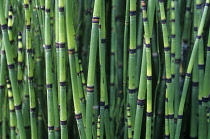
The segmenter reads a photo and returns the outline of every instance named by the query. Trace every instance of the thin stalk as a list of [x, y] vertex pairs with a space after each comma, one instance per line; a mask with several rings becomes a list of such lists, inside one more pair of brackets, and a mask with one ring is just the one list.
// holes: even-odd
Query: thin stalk
[[16, 132], [15, 134], [16, 126], [16, 119], [14, 105], [13, 95], [11, 85], [9, 79], [7, 79], [7, 88], [9, 103], [9, 109], [10, 115], [9, 113], [10, 117], [9, 119], [10, 123], [10, 138], [12, 139], [16, 139]]
[[[170, 138], [174, 139], [174, 130], [175, 132], [174, 125], [174, 105], [173, 103], [174, 93], [172, 89], [172, 85], [171, 72], [171, 65], [170, 54], [170, 50], [168, 36], [168, 30], [166, 24], [166, 20], [164, 8], [163, 1], [159, 1], [160, 10], [162, 26], [163, 36], [164, 46], [165, 60], [166, 76], [166, 81], [168, 97], [168, 108], [169, 124]], [[172, 20], [173, 22], [175, 21], [173, 20]]]
[[129, 50], [128, 67], [128, 93], [129, 91], [128, 98], [128, 104], [130, 105], [131, 115], [132, 115], [131, 120], [131, 124], [133, 128], [134, 126], [135, 121], [135, 117], [136, 103], [135, 105], [136, 99], [136, 65], [136, 0], [130, 0], [130, 34], [129, 39], [130, 37]]
[[33, 82], [34, 74], [34, 68], [33, 51], [32, 45], [31, 24], [31, 9], [30, 9], [32, 5], [30, 4], [28, 0], [24, 0], [25, 14], [25, 18], [26, 36], [26, 52], [27, 60], [28, 78], [29, 91], [30, 107], [30, 115], [31, 133], [31, 137], [34, 139], [38, 138], [37, 137], [37, 125], [36, 120], [37, 122], [36, 115], [36, 102], [35, 97], [34, 80]]
[[89, 64], [88, 69], [87, 86], [87, 96], [86, 113], [86, 137], [87, 139], [91, 139], [92, 137], [92, 116], [93, 118], [92, 112], [93, 104], [94, 88], [95, 76], [96, 60], [96, 56], [98, 45], [98, 27], [100, 14], [101, 0], [96, 0], [94, 4], [94, 8], [92, 20], [92, 29], [91, 33], [90, 48]]
[[44, 38], [45, 44], [45, 58], [46, 76], [46, 80], [47, 98], [47, 102], [48, 120], [48, 138], [53, 139], [55, 138], [54, 129], [54, 116], [53, 97], [53, 93], [56, 93], [54, 92], [53, 91], [53, 78], [52, 59], [52, 55], [51, 40], [51, 36], [50, 19], [51, 1], [52, 0], [46, 0], [45, 3], [45, 28], [44, 26], [45, 31], [44, 36], [45, 34], [45, 40]]
[[[82, 87], [77, 85], [81, 84], [81, 78], [78, 79], [77, 74], [78, 73], [79, 75], [79, 63], [77, 55], [76, 57], [77, 50], [76, 41], [74, 37], [75, 35], [73, 23], [73, 10], [71, 10], [73, 6], [72, 7], [73, 3], [72, 1], [66, 1], [66, 8], [67, 10], [66, 15], [67, 33], [68, 51], [69, 55], [70, 69], [72, 85], [73, 94], [74, 106], [75, 112], [75, 116], [77, 123], [78, 128], [80, 136], [80, 138], [84, 139], [86, 138], [84, 126], [82, 117], [81, 104], [79, 100], [81, 99], [79, 95], [83, 95], [82, 88]], [[79, 87], [81, 88], [79, 90], [78, 86]], [[76, 60], [77, 57], [77, 62]], [[83, 97], [82, 99], [84, 99]]]
[[146, 51], [146, 67], [147, 83], [146, 88], [147, 86], [147, 100], [146, 117], [146, 139], [151, 139], [152, 135], [152, 69], [151, 52], [150, 34], [149, 30], [147, 14], [146, 8], [146, 4], [143, 0], [141, 3], [142, 5], [143, 19], [144, 29], [145, 33], [144, 36]]
[[59, 13], [58, 20], [59, 20], [58, 23], [59, 37], [58, 41], [59, 49], [59, 64], [58, 62], [59, 70], [59, 74], [58, 79], [60, 83], [60, 88], [59, 86], [60, 93], [59, 91], [60, 99], [60, 117], [61, 135], [61, 139], [67, 139], [68, 137], [67, 120], [67, 106], [66, 89], [66, 47], [65, 49], [66, 45], [65, 28], [65, 16], [64, 9], [65, 11], [64, 4], [64, 0], [59, 0], [58, 3], [58, 15]]

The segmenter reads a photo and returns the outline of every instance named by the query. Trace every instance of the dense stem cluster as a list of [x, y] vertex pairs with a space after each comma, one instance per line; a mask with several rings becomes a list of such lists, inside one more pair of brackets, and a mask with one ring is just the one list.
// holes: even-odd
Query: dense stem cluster
[[0, 0], [0, 125], [0, 139], [15, 138], [26, 139], [40, 139], [44, 138], [59, 139], [77, 138], [84, 139], [138, 139], [142, 138], [151, 139], [184, 139], [188, 138], [209, 139], [210, 135], [210, 45], [210, 0], [98, 0]]

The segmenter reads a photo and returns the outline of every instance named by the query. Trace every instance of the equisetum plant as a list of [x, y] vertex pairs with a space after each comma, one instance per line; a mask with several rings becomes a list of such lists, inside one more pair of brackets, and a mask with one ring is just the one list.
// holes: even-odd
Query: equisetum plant
[[210, 139], [210, 8], [210, 0], [32, 0], [0, 0], [0, 123], [0, 139], [43, 139], [47, 138], [52, 139], [142, 139], [185, 139], [189, 138], [198, 139]]

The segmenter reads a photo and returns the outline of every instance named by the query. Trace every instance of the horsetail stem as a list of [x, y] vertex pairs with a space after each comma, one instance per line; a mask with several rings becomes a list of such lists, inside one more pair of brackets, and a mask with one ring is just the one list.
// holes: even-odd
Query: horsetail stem
[[90, 47], [89, 65], [88, 68], [87, 85], [87, 96], [86, 113], [86, 137], [87, 139], [91, 139], [92, 137], [92, 116], [93, 98], [94, 88], [95, 76], [96, 58], [96, 54], [98, 46], [97, 41], [98, 43], [98, 26], [100, 18], [100, 14], [101, 0], [96, 0], [94, 4], [94, 8], [92, 20], [92, 28], [91, 32]]
[[46, 0], [45, 3], [45, 38], [45, 56], [46, 74], [46, 81], [47, 97], [48, 115], [48, 138], [53, 139], [55, 138], [54, 129], [54, 119], [53, 98], [53, 93], [56, 93], [54, 92], [53, 91], [53, 75], [52, 70], [53, 72], [52, 65], [52, 52], [51, 43], [51, 39], [50, 34], [51, 36], [50, 20], [51, 0]]

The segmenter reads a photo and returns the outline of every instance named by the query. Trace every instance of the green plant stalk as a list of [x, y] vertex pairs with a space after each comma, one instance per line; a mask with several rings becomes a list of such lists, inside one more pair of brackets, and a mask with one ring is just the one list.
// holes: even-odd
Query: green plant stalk
[[[192, 77], [192, 91], [191, 106], [192, 104], [191, 111], [191, 124], [190, 133], [190, 137], [194, 138], [198, 137], [198, 132], [201, 122], [198, 123], [199, 119], [201, 118], [201, 114], [199, 112], [201, 110], [198, 108], [202, 106], [198, 103], [202, 102], [202, 95], [201, 93], [198, 97], [198, 90], [199, 86], [198, 79], [199, 81], [198, 64], [198, 56], [196, 56], [195, 61], [193, 66]], [[195, 14], [194, 15], [193, 28], [192, 27], [193, 31], [191, 32], [193, 32], [191, 36], [193, 37], [191, 39], [192, 45], [195, 40], [197, 31], [197, 22], [198, 22], [197, 18], [197, 14]], [[193, 2], [193, 6], [194, 14], [196, 12], [196, 2]], [[198, 116], [198, 119], [197, 117], [197, 113], [199, 113]]]
[[23, 67], [24, 56], [24, 52], [23, 51], [24, 47], [23, 49], [22, 38], [22, 34], [20, 31], [18, 34], [18, 64], [17, 75], [17, 79], [19, 86], [20, 91], [22, 88], [23, 74], [24, 65]]
[[[67, 33], [68, 51], [69, 55], [70, 69], [72, 85], [73, 95], [74, 104], [75, 112], [75, 117], [77, 121], [78, 129], [80, 134], [80, 138], [85, 139], [86, 137], [83, 121], [82, 117], [81, 108], [81, 104], [79, 100], [79, 95], [83, 94], [82, 89], [81, 91], [82, 87], [77, 85], [80, 84], [81, 84], [80, 76], [78, 81], [77, 72], [79, 75], [79, 65], [78, 56], [75, 56], [77, 52], [77, 46], [75, 38], [74, 39], [75, 34], [73, 24], [73, 10], [69, 10], [73, 8], [73, 2], [71, 1], [66, 1], [66, 5], [67, 5], [66, 9], [67, 9], [66, 15]], [[77, 57], [77, 61], [75, 60]], [[80, 91], [79, 89], [78, 87], [80, 87]]]
[[163, 129], [159, 128], [158, 129], [159, 125], [163, 122], [164, 117], [162, 117], [164, 114], [164, 106], [165, 100], [164, 102], [166, 86], [165, 77], [165, 68], [163, 68], [163, 71], [161, 79], [162, 79], [160, 85], [160, 90], [159, 88], [160, 93], [157, 101], [157, 105], [156, 112], [157, 114], [155, 122], [155, 130], [156, 128], [154, 135], [154, 137], [161, 138], [163, 134], [161, 133], [163, 133]]
[[[84, 36], [84, 42], [82, 52], [83, 50], [82, 61], [82, 65], [84, 65], [84, 67], [88, 67], [86, 66], [88, 66], [87, 62], [88, 62], [87, 58], [88, 60], [88, 54], [89, 50], [88, 52], [90, 41], [90, 35], [89, 35], [91, 32], [91, 13], [92, 15], [91, 10], [91, 0], [85, 0], [84, 4], [84, 8], [85, 12], [83, 13], [85, 13], [84, 18], [85, 27]], [[87, 72], [86, 68], [84, 69], [84, 73], [86, 76]]]
[[150, 35], [149, 30], [147, 14], [146, 7], [146, 3], [142, 1], [142, 6], [143, 18], [144, 30], [145, 34], [144, 35], [146, 51], [146, 67], [147, 83], [146, 88], [147, 86], [147, 100], [146, 117], [146, 137], [147, 139], [151, 139], [152, 135], [152, 69], [151, 52]]
[[97, 139], [100, 139], [101, 138], [100, 131], [101, 130], [100, 127], [101, 122], [100, 119], [100, 115], [98, 116], [97, 129]]
[[166, 88], [165, 99], [165, 138], [170, 138], [169, 124], [169, 120], [168, 109], [168, 91]]
[[[0, 59], [1, 57], [0, 72], [0, 106], [2, 109], [3, 105], [4, 95], [5, 90], [6, 74], [6, 58], [5, 51], [5, 47], [3, 43], [3, 40], [0, 45], [1, 45], [1, 55]], [[2, 129], [2, 121], [3, 113], [1, 112], [3, 112], [1, 109], [0, 118], [0, 136], [2, 132], [1, 133]]]
[[[207, 122], [207, 116], [206, 118], [207, 113], [206, 108], [208, 104], [208, 93], [204, 92], [203, 88], [204, 86], [204, 49], [203, 38], [201, 38], [199, 42], [198, 55], [198, 63], [199, 81], [199, 86], [198, 90], [199, 96], [202, 96], [202, 103], [200, 111], [201, 112], [199, 116], [200, 119], [201, 117], [200, 126], [202, 128], [199, 128], [198, 137], [201, 138], [205, 139], [206, 138], [208, 133], [207, 132], [207, 125], [206, 120]], [[196, 0], [196, 10], [195, 12], [198, 26], [200, 25], [202, 14], [202, 9], [201, 4], [202, 6], [202, 1], [200, 0]]]
[[[17, 120], [17, 124], [19, 131], [20, 137], [21, 139], [25, 139], [26, 138], [25, 131], [23, 124], [23, 119], [21, 111], [21, 104], [20, 93], [18, 89], [17, 82], [16, 72], [14, 66], [14, 61], [12, 55], [12, 51], [7, 30], [6, 20], [4, 15], [2, 14], [0, 14], [0, 21], [3, 37], [3, 41], [5, 46], [6, 54], [7, 63], [9, 71], [9, 79], [10, 77], [12, 87], [14, 91], [14, 102], [16, 113]], [[0, 13], [3, 13], [3, 0], [0, 0]]]
[[[189, 84], [189, 81], [193, 65], [196, 55], [196, 54], [198, 47], [199, 41], [203, 32], [203, 29], [206, 17], [207, 16], [208, 6], [205, 6], [204, 9], [200, 24], [198, 30], [197, 36], [195, 42], [194, 41], [194, 46], [192, 52], [188, 66], [187, 71], [185, 78], [184, 85], [183, 89], [180, 103], [179, 108], [179, 110], [178, 115], [179, 113], [178, 120], [176, 129], [175, 138], [175, 139], [179, 139], [181, 130], [182, 118], [185, 102], [188, 88]], [[209, 3], [209, 0], [206, 0], [206, 3]]]
[[[180, 35], [180, 31], [176, 31], [175, 34], [176, 38], [175, 42], [176, 40], [176, 47], [177, 45], [175, 52], [175, 74], [174, 85], [177, 91], [175, 91], [174, 106], [174, 119], [177, 120], [178, 114], [178, 110], [180, 99], [180, 66], [181, 50]], [[175, 3], [175, 25], [176, 30], [180, 30], [180, 23], [179, 8], [178, 1], [176, 0]], [[175, 124], [176, 126], [176, 121]]]
[[[123, 98], [125, 103], [124, 107], [125, 107], [124, 109], [126, 110], [126, 106], [128, 105], [126, 105], [128, 100], [127, 99], [127, 80], [128, 74], [127, 76], [128, 72], [128, 47], [129, 39], [128, 41], [129, 25], [129, 7], [130, 3], [129, 0], [126, 0], [126, 4], [125, 19], [124, 35], [123, 56]], [[126, 131], [128, 130], [126, 129], [125, 129]]]
[[[175, 96], [175, 93], [179, 93], [175, 91], [175, 57], [176, 53], [175, 55], [176, 50], [175, 52], [176, 48], [176, 19], [175, 12], [176, 8], [175, 5], [175, 1], [172, 0], [171, 3], [171, 17], [170, 15], [171, 21], [171, 76], [172, 80], [171, 85], [171, 92], [173, 96], [172, 97], [172, 101], [176, 101], [174, 100]], [[175, 104], [176, 103], [172, 104], [175, 105]], [[174, 105], [173, 107], [175, 108]]]
[[132, 139], [133, 138], [132, 133], [133, 129], [132, 131], [131, 118], [130, 107], [128, 104], [127, 109], [127, 115], [128, 129], [127, 127], [128, 131], [128, 139]]
[[[210, 73], [206, 71], [209, 71], [210, 69], [210, 63], [209, 65], [210, 59], [210, 29], [209, 32], [207, 46], [206, 51], [207, 49], [206, 61], [205, 65], [206, 64], [205, 70], [204, 81], [203, 91], [204, 89], [205, 93], [207, 91], [208, 93], [209, 85], [208, 87], [207, 82], [209, 82], [210, 77]], [[207, 139], [208, 138], [210, 137], [210, 133], [208, 128], [208, 133]], [[209, 101], [208, 104], [208, 109], [210, 106], [209, 105]], [[210, 126], [210, 123], [208, 123], [208, 127]]]
[[56, 69], [57, 75], [56, 73], [57, 84], [58, 100], [58, 106], [60, 110], [60, 90], [59, 77], [60, 73], [59, 72], [59, 42], [58, 44], [59, 40], [59, 33], [58, 35], [59, 31], [59, 19], [58, 4], [58, 0], [55, 0], [55, 30], [54, 28], [55, 32], [55, 39], [56, 55]]
[[54, 92], [53, 91], [53, 77], [52, 60], [52, 56], [51, 39], [51, 34], [50, 19], [51, 1], [52, 0], [46, 0], [45, 3], [45, 28], [44, 26], [45, 31], [44, 36], [45, 34], [45, 40], [44, 38], [45, 44], [45, 58], [46, 76], [46, 80], [47, 98], [47, 102], [48, 120], [48, 138], [53, 139], [55, 138], [54, 129], [54, 114], [53, 97], [53, 93], [56, 93]]
[[100, 14], [101, 0], [96, 0], [94, 4], [94, 8], [92, 22], [92, 29], [91, 34], [90, 47], [89, 64], [88, 69], [87, 86], [87, 96], [86, 113], [86, 137], [87, 139], [91, 139], [92, 137], [92, 120], [93, 114], [92, 116], [93, 100], [94, 86], [95, 78], [95, 74], [96, 60], [96, 56], [98, 45], [98, 30], [99, 18]]
[[[86, 96], [87, 98], [86, 89], [86, 84], [85, 77], [84, 73], [81, 59], [79, 60], [80, 70], [81, 78], [82, 82], [82, 86], [85, 99], [85, 102], [87, 100]], [[85, 119], [86, 113], [86, 111], [83, 112], [85, 112], [84, 119], [85, 117], [84, 121], [84, 125], [86, 122], [85, 121], [86, 117]]]
[[[169, 125], [170, 138], [174, 139], [174, 130], [175, 132], [174, 125], [174, 107], [173, 103], [174, 93], [172, 89], [172, 85], [171, 72], [171, 65], [170, 54], [170, 50], [168, 36], [168, 30], [166, 24], [166, 19], [164, 9], [163, 1], [159, 1], [160, 10], [162, 26], [163, 36], [164, 46], [165, 60], [166, 76], [166, 81], [168, 97], [168, 109], [169, 123], [170, 127]], [[173, 22], [175, 21], [173, 20], [172, 20]]]
[[143, 50], [142, 59], [141, 72], [140, 76], [139, 87], [137, 103], [136, 113], [135, 120], [134, 134], [133, 138], [135, 139], [139, 139], [141, 136], [142, 127], [143, 113], [145, 100], [146, 90], [146, 48], [144, 45]]
[[30, 8], [31, 8], [28, 0], [24, 0], [25, 10], [25, 18], [26, 36], [26, 52], [27, 60], [28, 78], [29, 91], [30, 109], [30, 115], [31, 133], [31, 137], [34, 139], [38, 138], [37, 137], [37, 125], [36, 121], [37, 121], [35, 113], [36, 113], [36, 105], [35, 92], [33, 79], [34, 77], [34, 63], [32, 49], [32, 43], [31, 38], [32, 40], [31, 29], [31, 23], [30, 19], [31, 17], [31, 13]]
[[[114, 120], [114, 110], [115, 106], [116, 92], [115, 94], [116, 89], [115, 87], [116, 81], [115, 79], [116, 75], [115, 66], [116, 62], [115, 64], [116, 50], [116, 37], [117, 39], [116, 34], [116, 25], [115, 21], [116, 13], [116, 0], [113, 0], [112, 3], [111, 20], [111, 50], [110, 67], [110, 92], [109, 90], [110, 94], [110, 116], [111, 120]], [[111, 127], [109, 128], [113, 129], [114, 125], [111, 121], [110, 125]], [[112, 133], [112, 130], [111, 131]]]
[[131, 116], [131, 121], [132, 129], [134, 126], [135, 114], [136, 106], [135, 101], [136, 103], [136, 61], [137, 63], [136, 58], [136, 0], [131, 0], [130, 3], [130, 34], [129, 39], [130, 37], [129, 49], [128, 66], [128, 93], [129, 91], [128, 98], [128, 103], [130, 106], [131, 113], [132, 117]]
[[[24, 95], [22, 107], [22, 114], [24, 115], [23, 117], [24, 127], [26, 132], [26, 136], [30, 136], [30, 113], [29, 108], [30, 110], [29, 106], [30, 108], [29, 104], [30, 106], [29, 101], [29, 95], [28, 88], [27, 73], [28, 75], [27, 67], [25, 67], [24, 74], [24, 82], [23, 93]], [[25, 59], [25, 66], [27, 66], [27, 62]]]
[[7, 114], [8, 106], [7, 108], [8, 103], [6, 102], [8, 102], [6, 98], [7, 98], [7, 93], [4, 93], [4, 96], [3, 101], [4, 99], [3, 104], [2, 110], [3, 116], [2, 129], [1, 133], [2, 131], [2, 139], [6, 139], [7, 133], [7, 124], [6, 126], [7, 118]]
[[58, 0], [58, 12], [59, 14], [58, 19], [59, 19], [58, 23], [58, 27], [59, 33], [58, 31], [59, 36], [59, 40], [58, 38], [59, 44], [58, 42], [59, 48], [59, 60], [58, 64], [59, 68], [59, 77], [58, 77], [60, 84], [59, 91], [60, 89], [60, 117], [61, 135], [61, 139], [67, 139], [68, 137], [67, 120], [67, 106], [66, 89], [66, 51], [65, 44], [66, 46], [65, 28], [65, 21], [64, 4], [64, 0], [60, 0], [59, 2]]
[[[38, 110], [37, 115], [38, 113], [37, 120], [38, 120], [37, 124], [38, 129], [37, 134], [38, 134], [38, 138], [43, 138], [43, 134], [41, 134], [45, 131], [43, 130], [45, 118], [43, 113], [44, 107], [43, 107], [45, 103], [44, 102], [45, 99], [43, 97], [43, 80], [42, 63], [43, 60], [42, 55], [43, 54], [41, 50], [43, 45], [39, 45], [43, 43], [44, 42], [40, 41], [40, 36], [42, 35], [38, 27], [37, 28], [38, 22], [38, 17], [35, 16], [39, 13], [38, 12], [36, 9], [34, 12], [33, 20], [34, 26], [36, 26], [35, 30], [34, 37], [33, 36], [34, 44], [38, 47], [35, 47], [35, 81], [37, 85], [37, 88], [35, 90], [37, 93]], [[28, 89], [26, 89], [26, 92], [28, 96]], [[27, 70], [27, 66], [26, 69], [24, 70]], [[27, 76], [27, 73], [26, 74]], [[27, 85], [28, 87], [28, 84]], [[27, 100], [28, 102], [28, 99]]]
[[9, 102], [9, 109], [10, 115], [9, 113], [10, 117], [9, 119], [10, 123], [10, 138], [12, 139], [16, 139], [16, 132], [15, 134], [16, 126], [16, 118], [15, 114], [14, 103], [12, 91], [11, 85], [9, 79], [7, 79], [7, 90]]
[[13, 18], [12, 20], [13, 16], [13, 9], [11, 4], [9, 7], [9, 11], [8, 16], [9, 14], [8, 19], [8, 30], [9, 40], [12, 47], [13, 51], [15, 54], [13, 56], [15, 60], [17, 56], [17, 55], [16, 52], [17, 54], [16, 50], [16, 46], [14, 44], [14, 38], [13, 33], [14, 35], [13, 31], [14, 33], [13, 24]]
[[[142, 43], [143, 39], [143, 26], [142, 13], [141, 4], [138, 4], [138, 11], [137, 9], [138, 13], [137, 11], [138, 15], [138, 22], [137, 29], [138, 27], [137, 36], [137, 53], [136, 51], [137, 55], [137, 71], [136, 69], [137, 74], [136, 72], [137, 78], [136, 78], [137, 80], [137, 86], [139, 83], [139, 79], [141, 79], [137, 77], [140, 77], [141, 67], [142, 58], [143, 48], [143, 44], [142, 46], [143, 42]], [[128, 18], [127, 15], [128, 17], [128, 12], [126, 12], [127, 16], [126, 14], [126, 18]], [[126, 23], [125, 22], [125, 27], [128, 26], [128, 22], [127, 24], [127, 26]], [[129, 21], [129, 19], [124, 20], [127, 21]], [[125, 54], [125, 51], [124, 52]], [[127, 59], [126, 60], [127, 62]]]
[[[198, 129], [197, 119], [198, 105], [198, 99], [197, 101], [198, 93], [198, 80], [199, 76], [198, 71], [198, 64], [197, 64], [198, 62], [196, 57], [195, 62], [193, 66], [192, 77], [192, 90], [191, 105], [192, 106], [191, 109], [191, 116], [190, 120], [191, 120], [190, 128], [191, 126], [190, 131], [190, 137], [195, 138], [198, 136], [198, 131], [197, 133]], [[199, 116], [200, 118], [200, 115]]]
[[105, 57], [106, 51], [106, 36], [105, 15], [105, 3], [106, 2], [102, 1], [101, 6], [100, 18], [101, 18], [100, 22], [99, 35], [99, 47], [100, 65], [100, 118], [100, 139], [103, 139], [104, 135], [104, 108], [105, 104], [106, 90], [106, 83], [105, 85], [106, 79], [106, 67], [105, 65], [106, 61]]
[[[208, 38], [207, 49], [206, 47], [207, 51], [207, 57], [206, 61], [205, 74], [203, 80], [203, 91], [202, 89], [203, 93], [202, 104], [202, 109], [200, 109], [204, 111], [202, 113], [206, 115], [200, 118], [202, 119], [199, 118], [199, 123], [201, 122], [202, 125], [200, 125], [201, 127], [199, 129], [199, 135], [197, 136], [205, 138], [207, 137], [208, 134], [208, 137], [210, 133], [206, 132], [208, 131], [207, 129], [207, 125], [210, 124], [205, 121], [207, 121], [206, 117], [207, 111], [209, 108], [208, 99], [206, 99], [207, 97], [206, 98], [207, 94], [209, 97], [209, 93], [208, 89], [210, 89], [207, 83], [210, 80], [208, 79], [210, 76], [208, 72], [207, 72], [209, 69], [210, 68], [208, 63], [209, 61], [209, 54], [210, 38], [210, 34]], [[202, 135], [202, 133], [206, 135], [206, 136]], [[200, 75], [199, 78], [200, 80]], [[203, 130], [205, 131], [202, 131]]]

